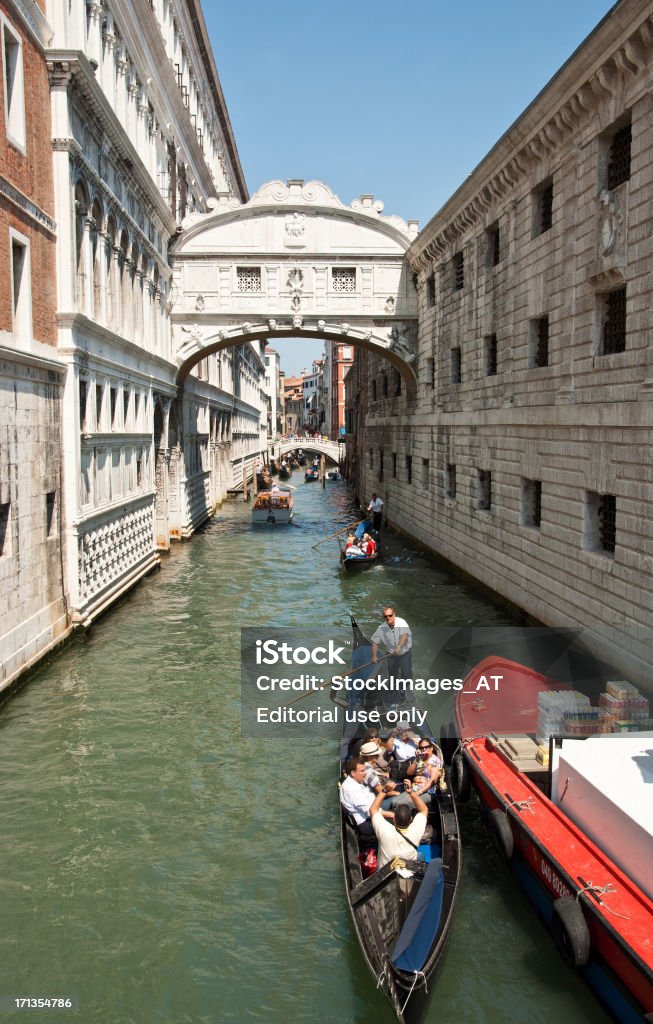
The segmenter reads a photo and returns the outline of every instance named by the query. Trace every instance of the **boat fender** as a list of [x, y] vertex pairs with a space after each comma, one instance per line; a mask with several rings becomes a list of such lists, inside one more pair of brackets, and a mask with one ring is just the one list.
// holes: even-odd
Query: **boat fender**
[[458, 753], [453, 757], [452, 764], [452, 785], [454, 797], [457, 802], [464, 803], [468, 801], [471, 793], [471, 776], [470, 769], [466, 762], [462, 753]]
[[509, 861], [512, 859], [514, 848], [514, 837], [506, 814], [501, 809], [495, 809], [490, 812], [490, 827], [493, 839], [498, 850], [502, 857]]
[[586, 966], [589, 960], [591, 945], [589, 931], [581, 908], [577, 900], [572, 897], [559, 897], [553, 904], [552, 931], [556, 944], [564, 960], [569, 966], [577, 968]]
[[270, 514], [267, 518], [267, 522], [270, 523], [276, 523], [276, 518], [274, 515]]

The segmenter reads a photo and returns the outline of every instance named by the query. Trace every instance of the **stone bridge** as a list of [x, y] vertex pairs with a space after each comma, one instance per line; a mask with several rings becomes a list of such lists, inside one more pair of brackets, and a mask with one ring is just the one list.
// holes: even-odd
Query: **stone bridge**
[[304, 438], [298, 437], [294, 439], [284, 439], [269, 446], [269, 450], [272, 457], [279, 458], [291, 451], [301, 450], [307, 455], [323, 454], [328, 459], [337, 464], [344, 460], [346, 449], [344, 442], [337, 442], [320, 438]]
[[306, 337], [353, 343], [378, 353], [394, 364], [410, 388], [416, 383], [417, 321], [417, 297], [413, 275], [404, 254], [417, 232], [417, 223], [382, 215], [383, 204], [366, 194], [346, 207], [323, 182], [276, 181], [266, 184], [244, 205], [228, 195], [220, 195], [209, 213], [194, 213], [184, 220], [182, 233], [171, 251], [174, 273], [172, 293], [173, 350], [180, 384], [194, 364], [210, 353], [248, 341], [267, 340], [274, 345], [274, 337]]

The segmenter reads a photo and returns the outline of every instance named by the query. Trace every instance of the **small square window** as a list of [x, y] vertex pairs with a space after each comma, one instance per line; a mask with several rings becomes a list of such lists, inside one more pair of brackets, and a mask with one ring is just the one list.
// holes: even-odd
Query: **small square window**
[[260, 293], [262, 290], [262, 276], [261, 267], [255, 266], [251, 267], [247, 266], [239, 266], [236, 268], [237, 282], [237, 291], [243, 293]]
[[536, 237], [546, 232], [552, 227], [553, 221], [553, 184], [551, 180], [548, 180], [539, 187], [533, 194], [533, 237]]
[[541, 522], [541, 511], [542, 483], [538, 480], [522, 479], [521, 507], [521, 525], [532, 526], [530, 527], [540, 528]]
[[354, 293], [356, 290], [356, 268], [352, 267], [344, 267], [340, 268], [334, 267], [332, 270], [332, 287], [334, 292], [343, 293]]

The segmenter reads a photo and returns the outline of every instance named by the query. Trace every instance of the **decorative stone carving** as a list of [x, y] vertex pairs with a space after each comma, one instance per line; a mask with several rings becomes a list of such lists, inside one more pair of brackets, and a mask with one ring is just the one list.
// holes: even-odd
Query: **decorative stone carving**
[[277, 323], [276, 319], [269, 319], [268, 322], [268, 326], [271, 331], [276, 331], [277, 329]]
[[288, 247], [293, 247], [297, 248], [305, 246], [306, 220], [306, 214], [296, 212], [285, 217], [285, 230], [284, 245]]
[[346, 335], [349, 334], [350, 329], [350, 325], [348, 323], [344, 322], [339, 325], [341, 326], [340, 327], [341, 333]]
[[198, 325], [193, 325], [190, 327], [182, 325], [181, 329], [183, 333], [189, 336], [189, 340], [193, 342], [197, 347], [201, 347], [204, 342], [204, 333]]
[[624, 219], [623, 214], [619, 207], [619, 199], [613, 191], [604, 190], [600, 193], [599, 200], [600, 234], [599, 251], [601, 256], [607, 256], [612, 254], [621, 235], [621, 229]]
[[409, 325], [402, 323], [393, 325], [388, 334], [391, 349], [406, 362], [410, 364], [415, 361], [416, 355], [414, 348], [414, 342], [412, 338]]
[[205, 300], [203, 295], [199, 294], [196, 299], [195, 306], [196, 311], [200, 312], [204, 311], [205, 307]]
[[396, 304], [395, 300], [393, 296], [389, 296], [386, 301], [385, 306], [385, 312], [390, 315], [394, 314]]
[[295, 315], [292, 320], [292, 325], [294, 329], [299, 329], [303, 327], [303, 319], [300, 315]]
[[326, 324], [324, 320], [321, 319], [317, 321], [317, 329], [321, 332], [325, 331]]
[[304, 275], [302, 270], [298, 267], [294, 267], [289, 273], [287, 281], [287, 287], [289, 287], [291, 292], [291, 306], [295, 313], [299, 311], [301, 304], [301, 293], [303, 289], [304, 281]]
[[245, 333], [250, 333], [252, 326], [250, 322], [244, 322], [242, 325], [242, 332]]

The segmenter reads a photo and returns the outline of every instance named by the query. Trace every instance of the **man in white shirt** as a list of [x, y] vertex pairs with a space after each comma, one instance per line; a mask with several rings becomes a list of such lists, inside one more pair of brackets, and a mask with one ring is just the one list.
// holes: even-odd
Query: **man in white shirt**
[[427, 822], [427, 806], [417, 793], [411, 792], [410, 797], [417, 813], [411, 823], [412, 806], [400, 804], [395, 810], [394, 823], [387, 821], [380, 810], [383, 794], [378, 794], [370, 806], [371, 823], [378, 840], [378, 869], [398, 857], [412, 860], [416, 859], [418, 846], [426, 828]]
[[[376, 663], [379, 659], [379, 647], [382, 643], [388, 653], [388, 675], [394, 678], [412, 679], [412, 633], [406, 621], [396, 616], [395, 609], [389, 606], [383, 610], [384, 623], [380, 625], [371, 637], [372, 649], [372, 661]], [[405, 698], [405, 690], [396, 693], [398, 697]]]
[[[375, 834], [371, 824], [369, 810], [375, 799], [375, 794], [364, 781], [367, 769], [365, 761], [359, 756], [354, 756], [348, 760], [346, 768], [347, 776], [340, 786], [340, 800], [343, 806], [353, 817], [360, 834], [367, 838], [373, 838]], [[385, 796], [383, 789], [380, 785], [376, 788], [379, 799], [379, 809]], [[392, 812], [380, 811], [381, 815], [393, 819]]]
[[373, 493], [366, 512], [373, 514], [373, 529], [378, 532], [381, 528], [382, 520], [382, 515], [384, 504], [383, 500], [378, 497], [376, 493]]

